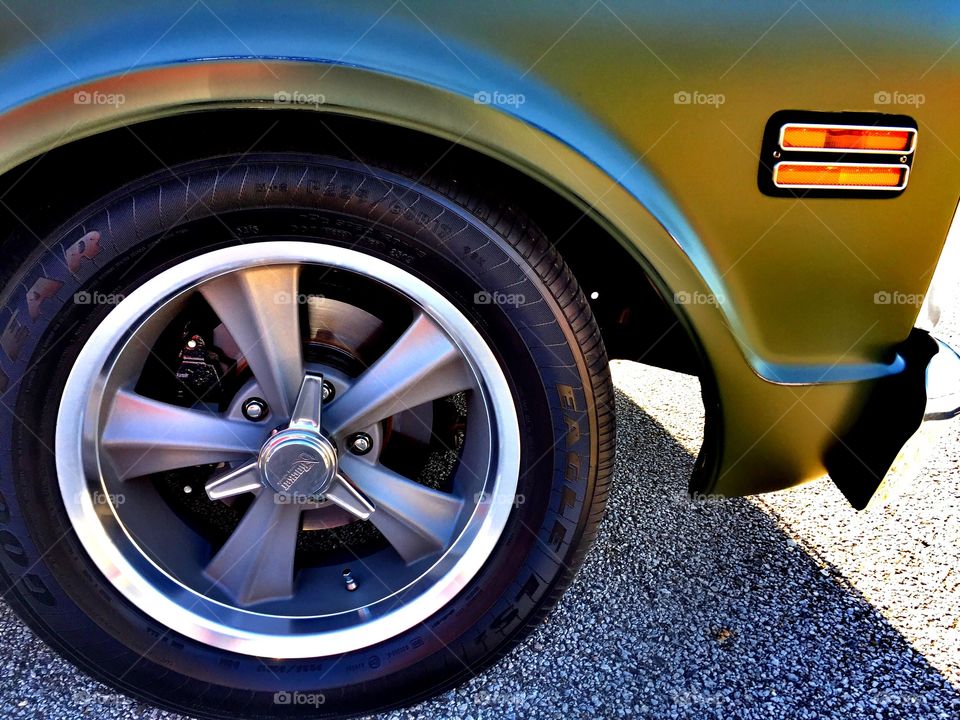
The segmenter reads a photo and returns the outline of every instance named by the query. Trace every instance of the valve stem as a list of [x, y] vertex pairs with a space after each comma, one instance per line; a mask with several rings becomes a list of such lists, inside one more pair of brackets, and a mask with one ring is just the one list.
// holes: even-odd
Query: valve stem
[[343, 570], [342, 574], [346, 589], [351, 592], [356, 590], [358, 586], [356, 581], [352, 575], [351, 570], [347, 568]]

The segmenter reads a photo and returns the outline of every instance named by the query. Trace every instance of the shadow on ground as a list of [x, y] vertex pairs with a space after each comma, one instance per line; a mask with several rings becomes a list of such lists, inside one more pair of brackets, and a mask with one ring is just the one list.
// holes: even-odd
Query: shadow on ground
[[776, 526], [776, 521], [747, 499], [689, 501], [685, 488], [695, 457], [621, 390], [617, 390], [618, 450], [614, 488], [598, 541], [576, 581], [546, 623], [504, 663], [452, 694], [413, 709], [413, 716], [537, 717], [766, 718], [960, 718], [960, 693], [831, 567], [816, 562]]
[[[596, 546], [560, 606], [532, 636], [498, 665], [458, 689], [390, 717], [403, 718], [665, 718], [911, 718], [960, 718], [960, 695], [855, 589], [844, 584], [832, 568], [814, 560], [778, 528], [773, 518], [748, 500], [689, 500], [684, 490], [695, 459], [689, 450], [623, 392], [618, 390], [618, 455], [613, 492]], [[0, 628], [6, 640], [0, 652], [0, 705], [6, 718], [172, 717], [123, 698], [79, 674], [52, 654], [3, 607], [0, 611]], [[670, 420], [688, 447], [696, 444], [696, 416], [689, 413], [697, 392], [684, 386], [691, 397], [670, 397], [670, 405], [688, 407]], [[621, 384], [636, 395], [644, 391], [627, 368]]]

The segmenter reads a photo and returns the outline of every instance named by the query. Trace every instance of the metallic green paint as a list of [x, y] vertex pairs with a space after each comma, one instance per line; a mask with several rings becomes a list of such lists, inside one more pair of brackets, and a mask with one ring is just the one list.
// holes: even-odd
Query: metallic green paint
[[[907, 9], [895, 4], [823, 2], [665, 3], [596, 2], [471, 4], [363, 2], [347, 6], [286, 1], [268, 5], [108, 3], [45, 5], [11, 2], [0, 33], [0, 165], [3, 172], [57, 145], [118, 126], [193, 110], [245, 106], [292, 107], [276, 93], [322, 94], [324, 102], [295, 107], [378, 118], [461, 142], [521, 169], [584, 207], [629, 248], [668, 298], [678, 297], [678, 319], [697, 337], [716, 395], [707, 397], [709, 431], [697, 488], [725, 495], [784, 488], [823, 473], [823, 454], [858, 414], [875, 379], [902, 368], [893, 349], [911, 330], [919, 308], [908, 304], [877, 304], [876, 293], [924, 294], [960, 195], [960, 115], [956, 111], [960, 50], [951, 50], [960, 8], [946, 1]], [[904, 112], [919, 120], [919, 146], [910, 184], [903, 196], [889, 201], [764, 198], [755, 186], [762, 127], [775, 110], [790, 109]], [[124, 98], [115, 105], [75, 102], [77, 91]]]

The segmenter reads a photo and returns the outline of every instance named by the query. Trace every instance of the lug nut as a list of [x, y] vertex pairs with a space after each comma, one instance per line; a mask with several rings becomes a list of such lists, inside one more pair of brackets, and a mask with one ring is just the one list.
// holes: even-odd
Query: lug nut
[[266, 417], [268, 410], [266, 402], [259, 398], [254, 397], [245, 401], [242, 407], [242, 412], [245, 418], [252, 421], [259, 421]]
[[322, 383], [322, 388], [321, 393], [323, 402], [329, 402], [334, 398], [335, 394], [335, 389], [333, 385], [328, 381], [324, 380]]
[[345, 585], [346, 589], [351, 592], [356, 590], [358, 586], [356, 581], [353, 577], [351, 572], [349, 568], [343, 569], [342, 575]]
[[348, 442], [348, 446], [351, 452], [357, 455], [363, 455], [369, 452], [373, 445], [371, 437], [367, 434], [362, 432], [352, 435]]

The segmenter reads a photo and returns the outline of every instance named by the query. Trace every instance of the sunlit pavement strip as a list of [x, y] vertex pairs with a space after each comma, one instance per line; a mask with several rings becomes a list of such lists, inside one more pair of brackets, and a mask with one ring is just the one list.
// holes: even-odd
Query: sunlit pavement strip
[[[573, 586], [544, 625], [496, 667], [458, 689], [408, 710], [391, 713], [389, 718], [583, 718], [606, 717], [693, 718], [960, 718], [960, 453], [960, 423], [954, 422], [916, 486], [880, 513], [855, 513], [826, 478], [794, 491], [745, 500], [690, 502], [683, 493], [703, 429], [697, 380], [629, 363], [614, 363], [620, 429], [615, 486], [599, 539]], [[19, 718], [175, 718], [113, 694], [55, 657], [4, 606], [0, 607], [0, 715]], [[939, 334], [960, 344], [958, 313], [951, 312]]]

